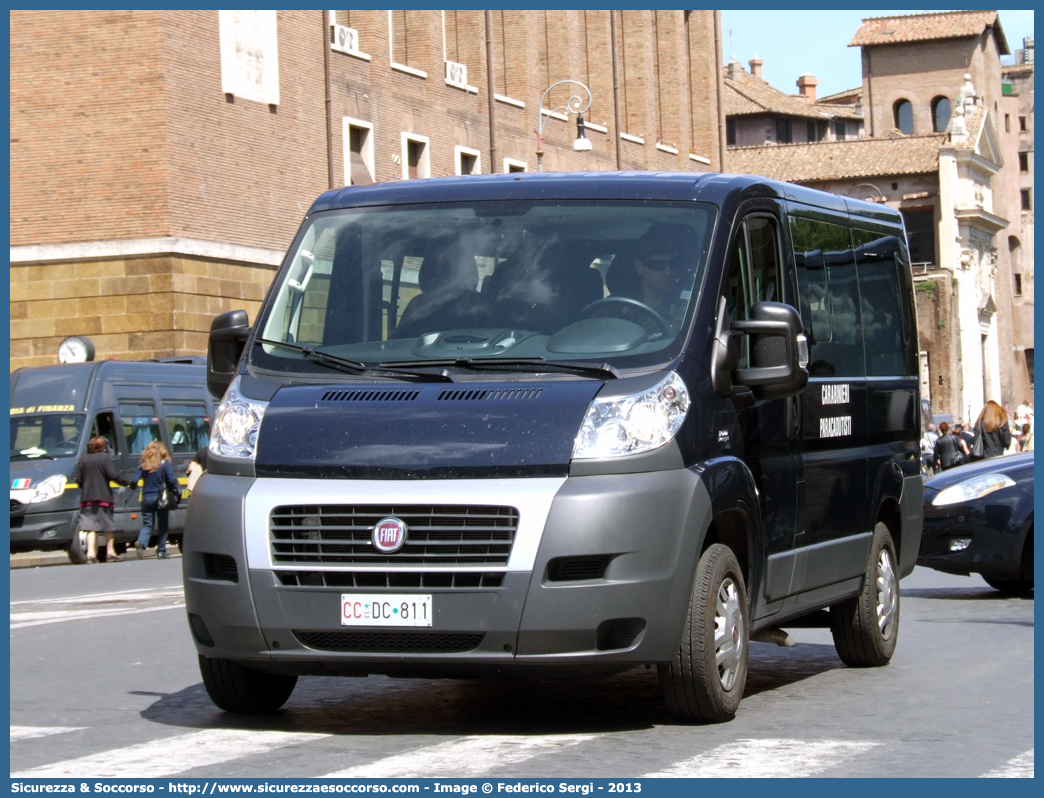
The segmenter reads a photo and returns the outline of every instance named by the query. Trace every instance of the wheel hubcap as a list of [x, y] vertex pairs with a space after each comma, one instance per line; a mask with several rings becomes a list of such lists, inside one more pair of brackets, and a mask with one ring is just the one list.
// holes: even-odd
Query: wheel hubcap
[[878, 625], [883, 639], [889, 639], [893, 633], [899, 604], [899, 588], [890, 552], [886, 549], [881, 549], [877, 565], [877, 615]]
[[715, 628], [715, 658], [720, 681], [724, 690], [730, 690], [735, 684], [739, 667], [742, 661], [744, 641], [744, 627], [738, 588], [733, 579], [727, 577], [720, 586], [716, 597]]

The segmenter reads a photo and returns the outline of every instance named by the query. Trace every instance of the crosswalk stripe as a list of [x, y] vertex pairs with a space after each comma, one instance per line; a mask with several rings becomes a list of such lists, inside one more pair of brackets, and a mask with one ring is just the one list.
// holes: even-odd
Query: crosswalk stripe
[[718, 747], [689, 759], [678, 762], [664, 770], [645, 774], [645, 778], [664, 777], [699, 777], [714, 778], [741, 777], [766, 778], [815, 776], [850, 756], [870, 749], [879, 743], [830, 740], [813, 741], [790, 739], [742, 739]]
[[11, 725], [10, 730], [11, 735], [10, 738], [12, 742], [17, 741], [37, 738], [81, 730], [86, 727], [47, 727], [17, 726]]
[[140, 601], [182, 597], [184, 593], [183, 586], [171, 586], [166, 588], [150, 589], [138, 589], [55, 598], [21, 600], [9, 602], [11, 606], [30, 604], [80, 604]]
[[210, 729], [105, 751], [10, 774], [12, 778], [43, 778], [52, 777], [83, 778], [153, 778], [173, 775], [204, 766], [213, 765], [260, 754], [297, 743], [311, 742], [331, 736], [327, 734], [221, 729]]
[[514, 736], [478, 736], [466, 737], [405, 753], [383, 758], [371, 763], [328, 774], [322, 778], [383, 777], [428, 777], [451, 776], [464, 777], [494, 774], [498, 767], [522, 762], [547, 752], [593, 739], [595, 735], [578, 734], [574, 735]]
[[155, 607], [133, 608], [112, 608], [100, 609], [12, 613], [10, 617], [10, 628], [15, 629], [56, 623], [73, 620], [80, 620], [117, 615], [122, 616], [172, 609], [185, 608], [183, 604]]
[[1030, 749], [1022, 754], [1010, 760], [1002, 767], [990, 771], [980, 776], [983, 778], [1034, 778], [1034, 749]]

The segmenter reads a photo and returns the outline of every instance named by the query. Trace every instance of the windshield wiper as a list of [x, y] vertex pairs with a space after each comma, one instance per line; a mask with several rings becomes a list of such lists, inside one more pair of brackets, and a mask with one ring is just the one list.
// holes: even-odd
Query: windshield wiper
[[511, 371], [533, 373], [542, 373], [557, 372], [604, 379], [616, 379], [620, 376], [618, 370], [607, 363], [599, 364], [565, 361], [549, 361], [539, 357], [530, 358], [465, 358], [383, 362], [379, 365], [383, 368], [400, 368], [450, 367], [475, 371]]
[[404, 369], [384, 368], [372, 368], [361, 362], [344, 358], [325, 352], [318, 348], [258, 337], [254, 339], [254, 345], [269, 345], [283, 348], [300, 353], [307, 359], [325, 366], [352, 374], [361, 375], [366, 374], [371, 375], [421, 378], [426, 381], [453, 381], [448, 375], [420, 373]]

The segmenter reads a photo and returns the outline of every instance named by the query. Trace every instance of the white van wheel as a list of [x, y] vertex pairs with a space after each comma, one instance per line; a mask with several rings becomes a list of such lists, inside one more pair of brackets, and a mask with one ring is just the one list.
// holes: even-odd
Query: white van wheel
[[741, 701], [746, 681], [749, 646], [749, 627], [747, 597], [741, 569], [731, 549], [721, 544], [712, 544], [702, 555], [698, 564], [689, 609], [679, 651], [671, 663], [658, 665], [659, 680], [666, 704], [672, 713], [686, 722], [718, 723], [732, 719]]
[[831, 630], [838, 655], [845, 664], [854, 667], [870, 667], [887, 665], [893, 655], [898, 637], [900, 608], [898, 562], [895, 548], [890, 531], [884, 523], [878, 522], [875, 527], [870, 555], [861, 594], [830, 608]]
[[74, 520], [74, 530], [72, 538], [66, 548], [67, 553], [71, 562], [78, 565], [86, 564], [87, 560], [87, 533], [79, 528], [80, 514], [77, 513]]

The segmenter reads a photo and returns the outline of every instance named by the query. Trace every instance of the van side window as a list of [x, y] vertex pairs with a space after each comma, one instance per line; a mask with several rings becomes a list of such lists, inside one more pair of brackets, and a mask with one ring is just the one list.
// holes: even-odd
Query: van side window
[[183, 403], [163, 402], [163, 408], [172, 454], [179, 454], [193, 453], [208, 445], [210, 420], [204, 403]]
[[[749, 319], [751, 305], [758, 301], [781, 301], [780, 261], [776, 223], [771, 217], [749, 216], [740, 224], [732, 249], [723, 293], [731, 319]], [[739, 368], [749, 368], [749, 338], [743, 335], [740, 347]]]
[[814, 377], [861, 377], [865, 374], [859, 290], [850, 232], [847, 227], [800, 217], [791, 217], [802, 318], [810, 335], [810, 375]]
[[96, 415], [92, 424], [90, 435], [91, 438], [98, 437], [104, 437], [108, 443], [109, 448], [113, 455], [119, 455], [119, 449], [116, 431], [115, 416], [110, 412], [103, 412]]
[[[744, 320], [749, 318], [749, 262], [746, 241], [746, 222], [740, 224], [730, 255], [729, 264], [723, 291], [730, 320]], [[747, 336], [741, 336], [738, 368], [749, 368], [749, 342]]]
[[123, 425], [125, 438], [131, 455], [140, 455], [151, 441], [161, 441], [160, 427], [154, 404], [150, 402], [120, 402], [118, 406]]
[[900, 239], [896, 236], [855, 229], [853, 235], [857, 265], [865, 350], [867, 376], [916, 376], [916, 353], [906, 331], [912, 329], [908, 304], [901, 301], [907, 288], [899, 269], [906, 268]]
[[774, 219], [764, 217], [750, 217], [745, 221], [750, 249], [750, 260], [752, 272], [752, 284], [754, 301], [782, 302], [779, 261], [778, 240]]

